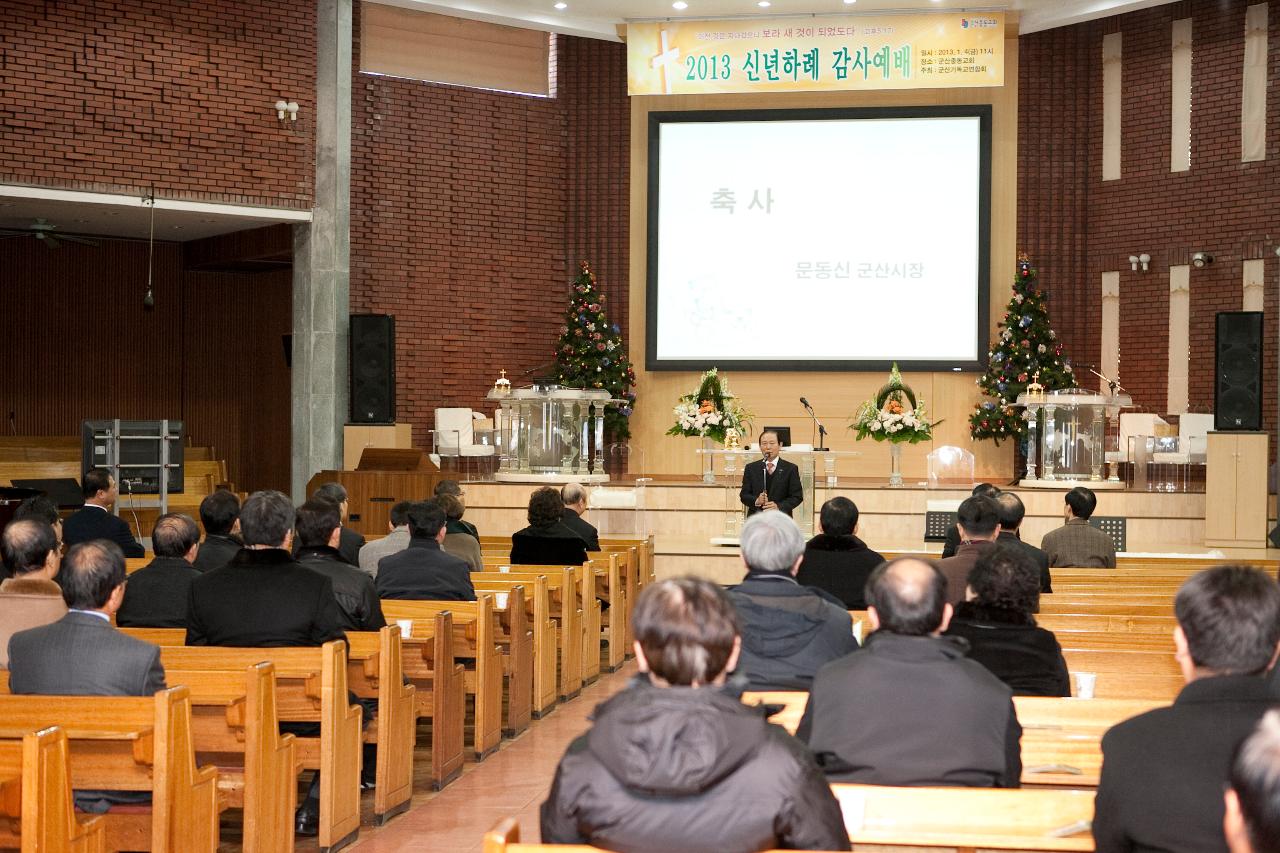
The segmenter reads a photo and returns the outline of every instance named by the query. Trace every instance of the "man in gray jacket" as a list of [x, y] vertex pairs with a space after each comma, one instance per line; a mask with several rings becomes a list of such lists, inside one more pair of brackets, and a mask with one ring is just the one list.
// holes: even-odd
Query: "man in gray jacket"
[[950, 622], [952, 607], [946, 601], [946, 579], [933, 564], [914, 558], [902, 558], [882, 565], [873, 572], [867, 584], [868, 620], [873, 630], [863, 650], [827, 665], [816, 676], [796, 737], [807, 742], [831, 781], [910, 786], [1019, 787], [1021, 772], [1020, 729], [1009, 688], [982, 665], [967, 658], [967, 641], [940, 636]]
[[742, 650], [736, 673], [746, 676], [751, 690], [807, 690], [821, 666], [859, 649], [853, 634], [850, 615], [839, 600], [818, 588], [802, 586], [794, 579], [803, 559], [805, 543], [796, 522], [777, 510], [766, 510], [748, 518], [740, 537], [741, 556], [748, 573], [743, 582], [728, 590], [742, 625]]

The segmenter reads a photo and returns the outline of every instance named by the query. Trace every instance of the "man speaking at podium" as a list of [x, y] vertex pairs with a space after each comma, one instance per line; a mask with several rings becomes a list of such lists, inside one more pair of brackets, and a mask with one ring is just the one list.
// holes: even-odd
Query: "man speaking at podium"
[[764, 510], [776, 509], [791, 517], [794, 509], [802, 503], [804, 498], [799, 469], [795, 464], [779, 458], [780, 442], [776, 431], [766, 430], [760, 434], [758, 445], [765, 458], [745, 465], [740, 500], [748, 509], [748, 516]]

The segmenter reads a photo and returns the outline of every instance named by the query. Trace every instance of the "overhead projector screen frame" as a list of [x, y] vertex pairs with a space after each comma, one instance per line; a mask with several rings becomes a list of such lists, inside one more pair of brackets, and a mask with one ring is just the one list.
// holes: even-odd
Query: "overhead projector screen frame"
[[[895, 362], [905, 371], [979, 371], [985, 368], [990, 339], [990, 290], [992, 106], [987, 104], [968, 105], [836, 108], [664, 111], [651, 112], [648, 117], [647, 236], [646, 267], [646, 370], [657, 372], [704, 370], [713, 366], [752, 371], [823, 372], [841, 371], [884, 372]], [[659, 272], [661, 129], [664, 124], [683, 123], [904, 119], [969, 118], [978, 120], [978, 182], [976, 300], [976, 346], [971, 356], [948, 360], [899, 358], [844, 360], [825, 358], [810, 360], [710, 358], [658, 360]], [[912, 333], [911, 306], [905, 306], [901, 316], [904, 337]]]

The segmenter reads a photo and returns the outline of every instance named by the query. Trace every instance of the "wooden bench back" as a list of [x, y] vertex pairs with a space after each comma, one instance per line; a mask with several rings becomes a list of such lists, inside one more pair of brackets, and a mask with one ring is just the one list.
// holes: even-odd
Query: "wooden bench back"
[[74, 812], [70, 777], [69, 742], [65, 731], [55, 726], [28, 733], [17, 739], [0, 739], [0, 819], [0, 847], [17, 847], [24, 853], [106, 853], [105, 820], [101, 817], [88, 817], [82, 824]]

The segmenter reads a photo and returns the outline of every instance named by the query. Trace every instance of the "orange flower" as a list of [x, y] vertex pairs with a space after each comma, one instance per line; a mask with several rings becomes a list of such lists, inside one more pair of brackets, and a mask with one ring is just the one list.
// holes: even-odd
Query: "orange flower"
[[704, 400], [700, 402], [699, 414], [706, 414], [714, 411], [714, 403], [710, 400]]
[[896, 399], [887, 400], [886, 409], [890, 414], [903, 414], [903, 408], [900, 402]]

